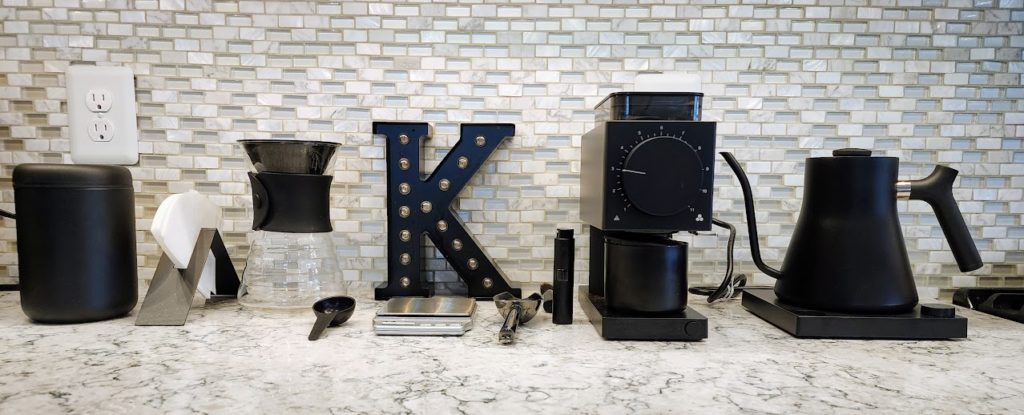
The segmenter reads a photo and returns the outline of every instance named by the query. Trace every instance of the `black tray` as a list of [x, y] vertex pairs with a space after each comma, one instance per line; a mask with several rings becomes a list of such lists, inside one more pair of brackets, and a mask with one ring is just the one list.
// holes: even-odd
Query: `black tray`
[[922, 309], [926, 313], [935, 312], [949, 312], [952, 306], [937, 304], [919, 304], [910, 312], [899, 314], [865, 315], [847, 314], [805, 309], [780, 303], [771, 287], [763, 289], [748, 289], [743, 292], [742, 304], [747, 310], [792, 335], [799, 338], [874, 339], [902, 339], [925, 340], [967, 338], [967, 318], [956, 315], [949, 317], [934, 317], [922, 314]]

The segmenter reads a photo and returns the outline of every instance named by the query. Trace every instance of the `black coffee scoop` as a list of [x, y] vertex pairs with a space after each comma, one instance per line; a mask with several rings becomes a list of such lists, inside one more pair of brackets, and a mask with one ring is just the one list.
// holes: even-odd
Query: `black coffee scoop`
[[312, 307], [316, 316], [316, 320], [310, 333], [308, 339], [311, 341], [317, 340], [326, 328], [340, 325], [350, 319], [354, 312], [356, 302], [353, 298], [344, 296], [339, 296], [325, 298], [318, 301]]

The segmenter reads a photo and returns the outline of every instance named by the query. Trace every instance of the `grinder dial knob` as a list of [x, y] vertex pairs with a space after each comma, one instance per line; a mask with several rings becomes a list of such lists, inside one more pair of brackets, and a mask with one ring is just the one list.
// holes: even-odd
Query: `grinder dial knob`
[[677, 214], [688, 208], [690, 202], [702, 186], [704, 168], [696, 150], [680, 138], [668, 136], [658, 136], [643, 141], [629, 150], [621, 169], [622, 185], [626, 199], [639, 210], [652, 216], [669, 216]]

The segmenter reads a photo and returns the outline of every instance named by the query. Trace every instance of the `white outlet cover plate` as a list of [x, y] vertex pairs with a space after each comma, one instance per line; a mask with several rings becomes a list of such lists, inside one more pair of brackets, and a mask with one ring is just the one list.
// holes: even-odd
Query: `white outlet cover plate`
[[[135, 165], [139, 160], [134, 75], [130, 68], [117, 66], [70, 65], [67, 72], [67, 97], [69, 117], [69, 135], [72, 161], [77, 164], [102, 164]], [[96, 91], [102, 91], [110, 94], [110, 106], [102, 111], [91, 111], [88, 104], [89, 93]], [[96, 123], [97, 119], [110, 122], [115, 133], [112, 139], [97, 140], [96, 134], [90, 134], [89, 128]]]

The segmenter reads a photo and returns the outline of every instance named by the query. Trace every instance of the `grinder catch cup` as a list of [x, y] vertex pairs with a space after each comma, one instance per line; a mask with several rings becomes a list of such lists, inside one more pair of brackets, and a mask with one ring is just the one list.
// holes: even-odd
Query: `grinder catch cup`
[[252, 187], [254, 213], [253, 230], [257, 231], [248, 256], [238, 296], [240, 304], [249, 307], [287, 309], [305, 308], [322, 298], [346, 294], [347, 289], [339, 266], [331, 233], [329, 194], [333, 177], [330, 172], [337, 143], [309, 141], [267, 140], [242, 140], [241, 144], [245, 150], [255, 171], [248, 173]]
[[662, 237], [639, 234], [624, 234], [619, 236], [606, 236], [605, 298], [610, 309], [621, 311], [643, 313], [667, 313], [680, 312], [686, 307], [687, 285], [687, 243]]

